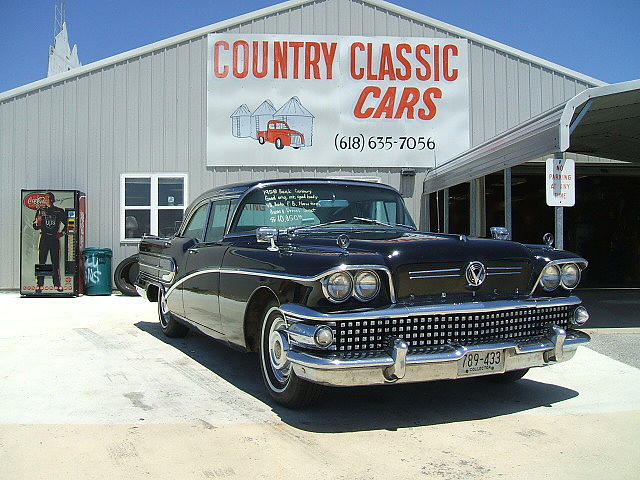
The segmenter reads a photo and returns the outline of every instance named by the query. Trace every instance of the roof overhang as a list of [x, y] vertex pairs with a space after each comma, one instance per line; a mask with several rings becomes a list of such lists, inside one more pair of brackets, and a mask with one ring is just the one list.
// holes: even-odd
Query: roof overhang
[[457, 156], [432, 170], [425, 179], [424, 192], [429, 193], [523, 163], [529, 160], [560, 152], [571, 152], [640, 164], [640, 80], [625, 82], [586, 89], [567, 102], [537, 116]]

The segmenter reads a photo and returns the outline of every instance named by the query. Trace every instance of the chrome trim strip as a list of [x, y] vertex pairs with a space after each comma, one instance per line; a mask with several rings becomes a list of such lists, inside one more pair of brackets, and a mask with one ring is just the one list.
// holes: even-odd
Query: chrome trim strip
[[167, 298], [175, 288], [189, 279], [199, 275], [211, 273], [232, 274], [246, 275], [297, 281], [304, 282], [315, 282], [330, 274], [347, 270], [377, 270], [386, 272], [388, 279], [390, 292], [391, 302], [395, 303], [396, 299], [392, 276], [390, 271], [387, 267], [379, 265], [342, 265], [334, 267], [314, 276], [304, 276], [282, 273], [277, 273], [266, 271], [247, 269], [232, 269], [224, 268], [199, 270], [183, 277], [170, 287], [167, 293]]
[[334, 322], [348, 320], [362, 320], [386, 318], [398, 318], [412, 316], [442, 314], [465, 314], [491, 312], [521, 309], [579, 305], [582, 301], [577, 297], [571, 296], [560, 298], [543, 298], [518, 301], [519, 300], [501, 301], [473, 302], [454, 304], [446, 304], [411, 306], [396, 306], [385, 308], [358, 312], [338, 313], [322, 313], [302, 305], [292, 304], [283, 304], [280, 309], [290, 321], [308, 320], [322, 322]]
[[504, 275], [517, 275], [521, 273], [521, 271], [512, 271], [510, 272], [487, 272], [487, 276]]
[[438, 278], [455, 277], [459, 277], [462, 275], [460, 274], [441, 274], [439, 275], [425, 275], [409, 276], [410, 281], [411, 280], [416, 279], [433, 279]]
[[[555, 260], [549, 261], [545, 264], [531, 290], [530, 295], [534, 293], [540, 282], [544, 268], [549, 265], [559, 265], [567, 263], [575, 263], [581, 271], [588, 267], [588, 261], [580, 256], [575, 258], [571, 258]], [[574, 289], [565, 288], [563, 284], [562, 287], [570, 291]], [[545, 258], [543, 257], [537, 257], [540, 258]]]
[[522, 271], [522, 267], [487, 267], [488, 272], [489, 271], [496, 270], [507, 270], [518, 271]]
[[437, 269], [431, 270], [411, 271], [410, 270], [409, 275], [420, 274], [438, 273], [447, 272], [460, 272], [462, 268], [451, 268], [449, 269]]

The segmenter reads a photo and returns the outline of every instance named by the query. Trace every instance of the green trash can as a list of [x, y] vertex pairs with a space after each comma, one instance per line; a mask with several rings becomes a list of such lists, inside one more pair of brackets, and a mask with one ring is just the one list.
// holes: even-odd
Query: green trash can
[[83, 251], [84, 259], [86, 294], [91, 296], [102, 295], [111, 295], [112, 291], [112, 250], [108, 248], [87, 247]]

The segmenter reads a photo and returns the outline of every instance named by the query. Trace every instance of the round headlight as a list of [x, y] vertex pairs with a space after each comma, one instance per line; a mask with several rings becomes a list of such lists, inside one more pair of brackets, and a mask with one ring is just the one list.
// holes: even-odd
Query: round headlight
[[570, 263], [562, 266], [561, 273], [561, 280], [564, 287], [568, 289], [572, 289], [576, 287], [580, 280], [581, 275], [579, 267], [576, 264]]
[[561, 273], [559, 268], [555, 265], [547, 265], [543, 270], [541, 275], [540, 282], [545, 291], [551, 291], [555, 289], [559, 286], [561, 279]]
[[351, 275], [347, 272], [338, 272], [329, 276], [326, 280], [324, 291], [328, 299], [334, 302], [342, 302], [349, 298], [353, 289], [353, 280]]
[[374, 271], [368, 270], [359, 271], [355, 276], [354, 287], [355, 297], [363, 301], [367, 301], [373, 299], [378, 293], [380, 289], [380, 280], [378, 276]]

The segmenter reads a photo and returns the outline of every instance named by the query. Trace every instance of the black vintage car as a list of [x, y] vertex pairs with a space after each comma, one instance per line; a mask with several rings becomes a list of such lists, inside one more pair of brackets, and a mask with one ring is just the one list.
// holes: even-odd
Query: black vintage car
[[[527, 245], [500, 239], [471, 238], [464, 235], [418, 232], [397, 190], [382, 184], [342, 180], [292, 179], [235, 184], [210, 190], [192, 202], [176, 235], [170, 238], [146, 237], [140, 242], [138, 289], [148, 300], [157, 301], [161, 329], [170, 337], [184, 336], [190, 326], [241, 349], [259, 353], [262, 374], [269, 394], [284, 406], [299, 407], [315, 399], [322, 385], [347, 386], [416, 382], [486, 375], [489, 380], [516, 381], [529, 369], [571, 359], [578, 345], [589, 341], [588, 335], [573, 328], [588, 320], [588, 312], [572, 294], [588, 261], [573, 254], [544, 245]], [[496, 236], [509, 236], [499, 229]]]

